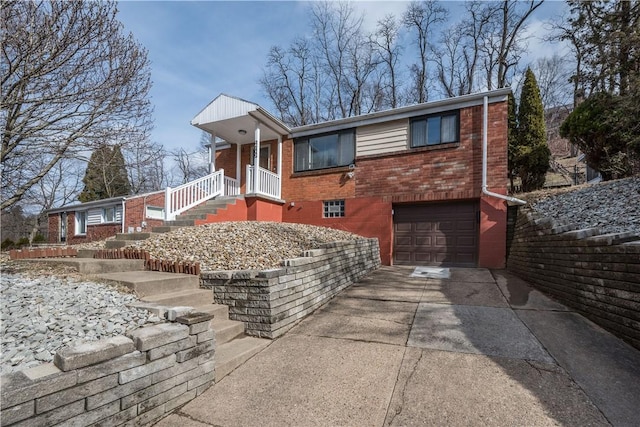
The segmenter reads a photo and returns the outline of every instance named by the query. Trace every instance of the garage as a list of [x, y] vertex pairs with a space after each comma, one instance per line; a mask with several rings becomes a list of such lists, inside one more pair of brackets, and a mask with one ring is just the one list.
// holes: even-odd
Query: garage
[[435, 265], [469, 267], [477, 266], [478, 242], [478, 204], [474, 201], [438, 203], [403, 205], [394, 205], [394, 253], [393, 257], [395, 265]]

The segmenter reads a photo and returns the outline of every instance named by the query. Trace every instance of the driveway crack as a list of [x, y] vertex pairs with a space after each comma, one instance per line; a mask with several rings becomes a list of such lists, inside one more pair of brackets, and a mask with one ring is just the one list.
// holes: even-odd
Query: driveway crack
[[[394, 408], [390, 408], [393, 412], [389, 419], [389, 413], [385, 425], [392, 425], [395, 418], [402, 413], [405, 405], [405, 397], [407, 386], [411, 380], [414, 375], [421, 360], [424, 352], [420, 350], [420, 355], [415, 361], [410, 369], [410, 373], [402, 385], [402, 390], [397, 393], [400, 395], [399, 400], [399, 404]], [[396, 394], [394, 391], [394, 395]]]

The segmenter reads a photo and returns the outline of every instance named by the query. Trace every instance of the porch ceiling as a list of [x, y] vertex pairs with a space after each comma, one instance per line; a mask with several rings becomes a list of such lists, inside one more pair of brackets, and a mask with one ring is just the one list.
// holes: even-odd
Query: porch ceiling
[[[217, 97], [192, 120], [191, 124], [233, 144], [254, 144], [254, 132], [257, 121], [260, 125], [260, 131], [261, 141], [272, 140], [276, 139], [280, 136], [289, 134], [290, 130], [286, 125], [258, 105], [241, 99], [222, 94]], [[245, 131], [244, 135], [241, 131]]]

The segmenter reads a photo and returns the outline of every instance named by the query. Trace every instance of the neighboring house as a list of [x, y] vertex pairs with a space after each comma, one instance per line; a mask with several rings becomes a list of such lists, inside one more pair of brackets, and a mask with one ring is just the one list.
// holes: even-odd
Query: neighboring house
[[50, 243], [56, 243], [79, 244], [107, 238], [119, 233], [140, 231], [164, 224], [164, 202], [165, 190], [140, 195], [117, 197], [84, 203], [73, 204], [54, 209], [48, 210], [48, 238]]
[[214, 173], [177, 189], [167, 189], [165, 200], [165, 215], [168, 220], [213, 196], [240, 196], [235, 204], [195, 223], [237, 220], [261, 220], [303, 223], [337, 228], [379, 239], [383, 264], [475, 266], [497, 268], [504, 267], [506, 250], [506, 202], [518, 200], [507, 196], [507, 99], [509, 88], [468, 95], [290, 129], [257, 104], [225, 95], [218, 96], [191, 121], [193, 125], [210, 133], [217, 142], [211, 166]]

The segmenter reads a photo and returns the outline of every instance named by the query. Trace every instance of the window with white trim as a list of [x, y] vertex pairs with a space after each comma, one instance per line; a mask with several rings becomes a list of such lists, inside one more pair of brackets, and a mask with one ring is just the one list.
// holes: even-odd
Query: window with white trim
[[108, 223], [115, 222], [116, 216], [116, 211], [115, 207], [105, 207], [107, 208], [103, 208], [102, 215], [102, 223]]
[[294, 171], [299, 172], [311, 170], [325, 169], [334, 167], [347, 166], [354, 163], [355, 155], [355, 130], [351, 129], [345, 131], [301, 138], [296, 139], [294, 145]]
[[331, 201], [324, 201], [323, 206], [323, 218], [345, 217], [345, 200], [333, 200]]
[[85, 211], [76, 211], [75, 214], [75, 235], [86, 235], [87, 229], [87, 212]]
[[146, 206], [146, 212], [145, 214], [146, 218], [153, 219], [158, 219], [163, 220], [164, 218], [164, 208], [160, 207], [152, 206]]
[[411, 148], [459, 142], [459, 111], [451, 112], [412, 119], [410, 126]]

